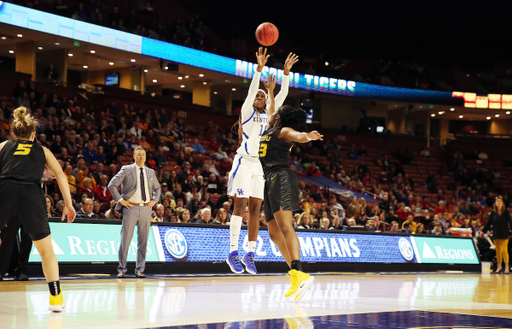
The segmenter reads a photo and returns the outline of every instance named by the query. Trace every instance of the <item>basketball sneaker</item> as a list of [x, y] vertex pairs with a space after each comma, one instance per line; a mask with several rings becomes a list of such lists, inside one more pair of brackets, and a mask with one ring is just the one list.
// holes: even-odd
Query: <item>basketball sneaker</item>
[[239, 258], [238, 251], [235, 250], [229, 254], [227, 259], [226, 262], [229, 266], [232, 272], [238, 274], [244, 273], [244, 269], [241, 263]]
[[294, 270], [290, 270], [288, 273], [290, 280], [291, 285], [287, 292], [286, 292], [284, 296], [287, 297], [295, 296], [294, 301], [298, 302], [305, 294], [314, 280], [314, 277], [310, 276], [310, 275], [300, 271]]
[[241, 261], [242, 263], [245, 267], [247, 272], [251, 274], [256, 274], [257, 272], [257, 270], [254, 261], [254, 254], [253, 252], [249, 252], [245, 254]]
[[48, 309], [49, 311], [58, 312], [63, 312], [65, 309], [65, 305], [63, 301], [62, 292], [62, 291], [58, 294], [60, 295], [55, 296], [50, 294], [50, 304]]

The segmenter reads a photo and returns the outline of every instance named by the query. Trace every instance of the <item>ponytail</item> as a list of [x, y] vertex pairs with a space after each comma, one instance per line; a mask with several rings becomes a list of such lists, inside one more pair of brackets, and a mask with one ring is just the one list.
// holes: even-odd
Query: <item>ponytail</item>
[[35, 131], [39, 123], [38, 120], [33, 117], [25, 107], [19, 107], [13, 111], [13, 116], [14, 118], [11, 124], [11, 136], [18, 138], [30, 138], [31, 134]]

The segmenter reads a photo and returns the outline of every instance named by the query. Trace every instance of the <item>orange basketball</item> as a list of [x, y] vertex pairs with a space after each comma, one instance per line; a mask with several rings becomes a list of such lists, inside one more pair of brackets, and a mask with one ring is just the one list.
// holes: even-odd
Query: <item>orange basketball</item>
[[275, 25], [269, 22], [265, 22], [261, 24], [260, 24], [256, 30], [256, 38], [259, 43], [264, 46], [270, 46], [274, 44], [275, 44], [278, 39], [279, 35], [279, 32]]

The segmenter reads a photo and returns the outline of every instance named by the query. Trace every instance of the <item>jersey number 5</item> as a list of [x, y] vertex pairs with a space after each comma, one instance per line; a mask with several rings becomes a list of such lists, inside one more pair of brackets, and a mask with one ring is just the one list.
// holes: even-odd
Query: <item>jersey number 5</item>
[[261, 157], [265, 157], [267, 152], [267, 144], [260, 144], [259, 149], [259, 151], [258, 156]]
[[14, 151], [14, 155], [27, 155], [30, 153], [32, 145], [30, 144], [19, 144], [15, 152]]

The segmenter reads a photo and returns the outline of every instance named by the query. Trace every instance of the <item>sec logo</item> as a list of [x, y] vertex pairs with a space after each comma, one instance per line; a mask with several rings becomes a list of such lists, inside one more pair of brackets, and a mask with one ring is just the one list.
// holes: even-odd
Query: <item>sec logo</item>
[[186, 240], [182, 233], [175, 229], [171, 229], [166, 232], [165, 237], [165, 245], [167, 250], [171, 256], [177, 259], [183, 259], [187, 255], [188, 249], [187, 241]]
[[398, 243], [399, 245], [399, 249], [401, 254], [404, 258], [405, 260], [409, 261], [413, 260], [414, 256], [414, 251], [412, 246], [410, 242], [405, 238], [400, 238]]

